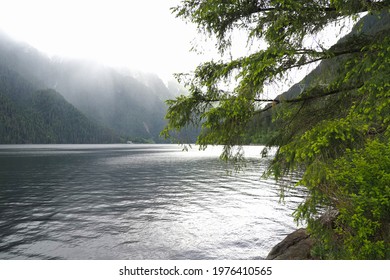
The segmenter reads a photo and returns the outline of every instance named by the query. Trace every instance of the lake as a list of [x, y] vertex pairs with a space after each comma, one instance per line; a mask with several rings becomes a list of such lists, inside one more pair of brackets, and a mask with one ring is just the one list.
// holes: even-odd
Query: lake
[[261, 147], [244, 147], [248, 162], [241, 172], [235, 173], [218, 158], [222, 148], [216, 146], [201, 152], [195, 148], [185, 153], [178, 145], [0, 145], [0, 259], [131, 259], [207, 259], [261, 259], [266, 257], [270, 249], [296, 228], [291, 214], [303, 198], [302, 190], [294, 189], [286, 195], [284, 203], [279, 203], [279, 187], [273, 180], [260, 178], [269, 160], [260, 157]]

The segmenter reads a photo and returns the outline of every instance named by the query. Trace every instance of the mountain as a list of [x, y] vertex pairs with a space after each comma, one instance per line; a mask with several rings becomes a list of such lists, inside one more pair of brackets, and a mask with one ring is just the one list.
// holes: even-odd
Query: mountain
[[55, 57], [51, 58], [40, 52], [27, 44], [18, 42], [0, 33], [0, 66], [14, 72], [34, 86], [35, 89], [52, 89], [59, 94], [90, 120], [113, 131], [124, 139], [154, 142], [162, 142], [159, 134], [165, 125], [164, 117], [166, 110], [165, 100], [175, 96], [155, 74], [145, 74], [133, 75], [129, 72], [121, 71], [92, 62]]
[[[274, 100], [290, 100], [298, 97], [305, 89], [326, 86], [334, 81], [335, 73], [338, 73], [345, 62], [345, 56], [341, 56], [339, 57], [331, 58], [324, 60], [313, 70], [300, 81], [294, 85], [285, 92], [277, 96]], [[274, 105], [270, 103], [263, 108], [263, 112], [259, 113], [248, 126], [248, 132], [245, 140], [247, 144], [252, 143], [266, 144], [277, 134], [276, 130], [283, 126], [278, 121], [274, 122], [272, 120], [274, 116], [275, 110], [266, 110]], [[389, 32], [390, 28], [390, 18], [389, 13], [385, 11], [380, 15], [368, 14], [360, 19], [354, 26], [349, 34], [340, 39], [332, 48], [342, 48], [344, 43], [349, 39], [353, 38], [360, 33], [368, 36], [377, 34], [380, 32]], [[281, 110], [282, 106], [281, 104], [279, 110]]]
[[0, 144], [7, 144], [38, 143], [107, 143], [118, 142], [119, 138], [113, 131], [103, 128], [91, 121], [81, 113], [72, 105], [65, 100], [59, 93], [51, 89], [44, 89], [40, 90], [37, 84], [32, 83], [13, 71], [0, 64]]
[[[294, 85], [287, 91], [277, 97], [276, 99], [291, 99], [299, 96], [303, 88], [307, 88], [315, 86], [317, 84], [326, 84], [331, 82], [334, 78], [334, 71], [336, 71], [344, 61], [343, 56], [336, 58], [331, 58], [323, 61], [301, 81]], [[373, 14], [368, 14], [360, 19], [354, 26], [349, 34], [340, 39], [332, 48], [333, 49], [342, 48], [343, 44], [349, 39], [359, 34], [373, 35], [390, 29], [390, 18], [389, 13], [386, 11], [379, 15]]]

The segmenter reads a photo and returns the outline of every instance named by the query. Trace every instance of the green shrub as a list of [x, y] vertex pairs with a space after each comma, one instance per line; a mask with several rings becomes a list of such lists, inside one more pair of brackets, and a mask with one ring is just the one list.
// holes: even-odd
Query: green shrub
[[325, 171], [331, 183], [328, 188], [333, 190], [337, 198], [336, 209], [340, 212], [334, 226], [326, 230], [313, 221], [311, 227], [312, 232], [318, 239], [318, 244], [315, 253], [324, 258], [359, 259], [390, 259], [390, 253], [389, 246], [390, 200], [390, 145], [374, 140], [368, 143], [364, 148], [346, 152], [345, 156], [338, 159]]

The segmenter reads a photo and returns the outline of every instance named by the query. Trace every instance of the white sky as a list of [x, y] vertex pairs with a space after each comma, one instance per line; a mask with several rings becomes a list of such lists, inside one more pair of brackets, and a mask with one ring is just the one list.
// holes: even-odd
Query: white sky
[[[0, 28], [15, 39], [26, 42], [38, 49], [50, 55], [58, 55], [64, 57], [89, 59], [112, 66], [120, 66], [139, 71], [156, 73], [165, 81], [171, 79], [173, 73], [192, 71], [200, 62], [209, 60], [217, 56], [212, 41], [205, 43], [205, 36], [199, 36], [194, 25], [188, 25], [171, 14], [170, 8], [177, 5], [181, 0], [0, 0]], [[281, 84], [282, 88], [271, 89], [269, 94], [273, 96], [284, 91], [290, 86], [304, 77], [310, 70], [293, 73], [292, 81], [287, 84]], [[247, 54], [246, 39], [239, 34], [236, 35], [233, 57]], [[205, 52], [201, 55], [190, 51], [192, 42]], [[335, 38], [333, 32], [328, 30], [323, 37]]]
[[166, 80], [172, 73], [192, 71], [205, 58], [189, 51], [191, 47], [191, 42], [197, 35], [194, 25], [190, 26], [174, 16], [169, 9], [177, 4], [180, 0], [0, 0], [0, 29], [15, 39], [26, 42], [38, 49], [50, 55], [57, 55], [75, 58], [84, 58], [115, 66], [124, 66], [134, 70], [156, 73]]

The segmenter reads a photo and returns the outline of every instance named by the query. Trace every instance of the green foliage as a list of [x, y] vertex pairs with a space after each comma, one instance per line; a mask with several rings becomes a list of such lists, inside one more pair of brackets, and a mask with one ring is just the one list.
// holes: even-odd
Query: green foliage
[[[190, 125], [199, 125], [203, 128], [197, 142], [203, 147], [212, 144], [223, 144], [225, 148], [222, 158], [241, 158], [232, 153], [234, 146], [248, 143], [248, 139], [268, 139], [268, 146], [277, 146], [278, 150], [269, 168], [269, 173], [279, 180], [295, 171], [303, 174], [299, 184], [308, 188], [307, 198], [295, 211], [296, 219], [307, 223], [313, 237], [318, 239], [317, 253], [321, 258], [380, 259], [389, 258], [389, 206], [390, 82], [390, 21], [388, 1], [308, 1], [279, 0], [265, 1], [210, 1], [183, 0], [179, 7], [173, 9], [176, 15], [196, 24], [200, 30], [217, 38], [217, 47], [221, 53], [226, 52], [232, 43], [230, 33], [236, 29], [246, 30], [249, 41], [266, 43], [250, 55], [225, 61], [212, 61], [201, 64], [186, 82], [191, 94], [168, 102], [168, 124], [164, 132], [167, 137]], [[321, 61], [317, 69], [303, 81], [304, 89], [297, 93], [278, 96], [269, 104], [264, 92], [264, 86], [284, 81], [290, 70]], [[346, 24], [345, 17], [357, 21], [362, 11], [370, 13], [360, 20], [350, 34], [331, 47], [315, 44], [308, 46], [303, 43], [330, 24], [342, 29]], [[318, 222], [318, 218], [327, 209], [335, 209], [340, 213], [333, 227], [326, 227]], [[233, 77], [238, 85], [231, 91], [225, 90]], [[189, 76], [179, 75], [182, 80]], [[270, 125], [270, 115], [274, 122]]]
[[[377, 140], [370, 140], [363, 149], [348, 150], [343, 157], [336, 160], [330, 165], [326, 166], [322, 173], [327, 179], [321, 183], [317, 183], [317, 188], [327, 189], [327, 196], [322, 191], [323, 199], [340, 211], [334, 226], [326, 231], [317, 225], [315, 219], [310, 223], [311, 227], [317, 227], [316, 235], [319, 239], [316, 250], [320, 257], [327, 258], [358, 259], [390, 259], [390, 250], [389, 246], [390, 236], [390, 143], [382, 143]], [[331, 202], [329, 198], [331, 194], [335, 199]], [[302, 206], [299, 210], [303, 210]]]
[[[366, 259], [389, 258], [388, 246], [389, 238], [389, 177], [390, 169], [388, 164], [389, 138], [390, 89], [388, 79], [390, 72], [390, 41], [385, 33], [381, 33], [359, 56], [350, 56], [343, 59], [335, 70], [346, 75], [333, 77], [330, 86], [341, 84], [345, 85], [351, 82], [361, 85], [356, 89], [313, 101], [305, 106], [294, 104], [283, 110], [279, 117], [290, 125], [284, 126], [285, 132], [289, 133], [288, 141], [281, 140], [279, 150], [271, 169], [277, 178], [295, 170], [303, 170], [303, 176], [299, 184], [307, 187], [310, 195], [304, 203], [299, 206], [295, 214], [297, 219], [306, 221], [314, 236], [318, 238], [317, 254], [321, 257], [328, 258]], [[324, 230], [317, 222], [318, 214], [323, 212], [324, 207], [338, 210], [340, 214], [335, 229]], [[371, 211], [376, 213], [382, 218], [373, 218]], [[307, 124], [302, 128], [296, 128], [303, 122]], [[292, 122], [290, 116], [295, 116]]]

